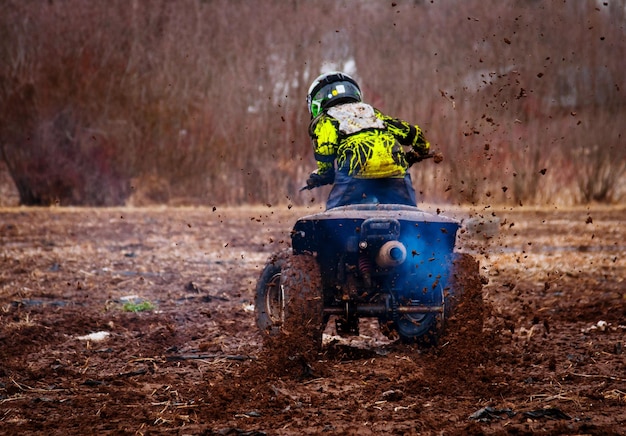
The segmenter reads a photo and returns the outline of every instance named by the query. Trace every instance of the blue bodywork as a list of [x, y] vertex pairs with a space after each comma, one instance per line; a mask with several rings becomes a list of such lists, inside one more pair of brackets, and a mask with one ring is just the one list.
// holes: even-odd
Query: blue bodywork
[[[439, 215], [430, 214], [415, 207], [399, 205], [361, 204], [335, 208], [299, 219], [293, 228], [292, 243], [294, 254], [314, 253], [320, 266], [324, 290], [325, 307], [344, 304], [348, 299], [355, 304], [391, 300], [393, 306], [442, 306], [459, 224], [456, 220]], [[390, 241], [399, 241], [405, 250], [403, 262], [389, 266], [377, 261], [377, 256], [383, 245]], [[395, 251], [401, 257], [401, 249]]]

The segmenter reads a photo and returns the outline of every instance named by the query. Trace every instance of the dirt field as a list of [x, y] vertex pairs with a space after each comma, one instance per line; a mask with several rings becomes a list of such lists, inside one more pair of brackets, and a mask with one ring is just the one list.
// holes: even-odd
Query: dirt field
[[254, 324], [254, 284], [269, 254], [289, 245], [289, 230], [297, 216], [320, 210], [268, 206], [248, 209], [151, 208], [147, 209], [0, 209], [0, 434], [110, 434], [299, 435], [305, 434], [548, 435], [626, 435], [626, 209], [532, 210], [528, 208], [442, 211], [450, 216], [497, 218], [498, 235], [486, 240], [487, 231], [464, 235], [460, 248], [476, 255], [487, 283], [482, 291], [487, 311], [481, 337], [452, 336], [435, 349], [423, 350], [391, 342], [377, 332], [375, 323], [363, 320], [360, 338], [334, 337], [332, 321], [326, 331], [324, 350], [310, 366], [282, 363], [264, 353], [261, 337]]

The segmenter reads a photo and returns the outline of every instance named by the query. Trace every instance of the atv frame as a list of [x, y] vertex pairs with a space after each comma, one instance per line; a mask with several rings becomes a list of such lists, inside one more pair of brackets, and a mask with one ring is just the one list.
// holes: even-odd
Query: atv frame
[[255, 308], [257, 325], [267, 338], [291, 338], [314, 349], [321, 349], [323, 332], [330, 318], [334, 316], [336, 332], [342, 335], [358, 335], [360, 318], [377, 318], [381, 332], [391, 339], [428, 346], [436, 345], [442, 337], [447, 318], [454, 312], [468, 285], [479, 283], [478, 265], [470, 255], [454, 252], [459, 222], [441, 215], [428, 213], [415, 207], [391, 204], [358, 204], [339, 207], [298, 219], [291, 233], [292, 248], [275, 254], [268, 260], [257, 282]]

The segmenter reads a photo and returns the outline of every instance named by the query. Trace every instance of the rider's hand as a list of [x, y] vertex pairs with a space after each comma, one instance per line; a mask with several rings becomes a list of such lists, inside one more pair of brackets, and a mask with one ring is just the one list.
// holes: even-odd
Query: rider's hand
[[310, 174], [310, 175], [306, 182], [307, 188], [310, 189], [317, 188], [317, 187], [333, 183], [334, 179], [332, 173], [330, 176], [318, 174], [316, 170]]
[[405, 153], [405, 160], [410, 168], [414, 163], [430, 158], [434, 158], [433, 159], [436, 164], [443, 162], [443, 154], [439, 153], [431, 154], [424, 154], [422, 155], [415, 151], [412, 150]]
[[421, 156], [416, 152], [411, 150], [405, 153], [405, 159], [409, 167], [411, 167], [414, 163], [419, 162], [422, 160]]

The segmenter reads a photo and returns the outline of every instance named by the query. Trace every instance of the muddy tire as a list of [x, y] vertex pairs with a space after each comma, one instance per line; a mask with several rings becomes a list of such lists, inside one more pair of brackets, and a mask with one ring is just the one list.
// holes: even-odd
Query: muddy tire
[[321, 349], [322, 341], [322, 333], [324, 328], [323, 317], [323, 294], [321, 274], [319, 266], [314, 256], [310, 255], [293, 255], [286, 264], [281, 279], [284, 296], [284, 322], [282, 328], [282, 333], [287, 341], [294, 347], [307, 352], [311, 351], [317, 352]]
[[448, 320], [446, 334], [455, 334], [471, 336], [478, 336], [482, 334], [484, 305], [482, 294], [482, 279], [479, 272], [479, 264], [471, 255], [464, 253], [454, 253], [452, 273], [448, 285], [448, 291], [446, 295], [446, 300], [444, 317]]
[[265, 266], [258, 281], [256, 290], [255, 307], [257, 325], [267, 339], [266, 343], [271, 346], [279, 343], [283, 346], [288, 345], [302, 351], [306, 350], [318, 352], [321, 348], [323, 325], [323, 305], [321, 275], [320, 270], [315, 258], [311, 255], [293, 255], [289, 249], [271, 257]]
[[255, 308], [256, 322], [258, 327], [264, 335], [273, 336], [278, 334], [283, 322], [283, 295], [280, 284], [282, 273], [286, 263], [291, 256], [291, 250], [289, 249], [273, 255], [267, 262], [257, 282], [255, 301]]

